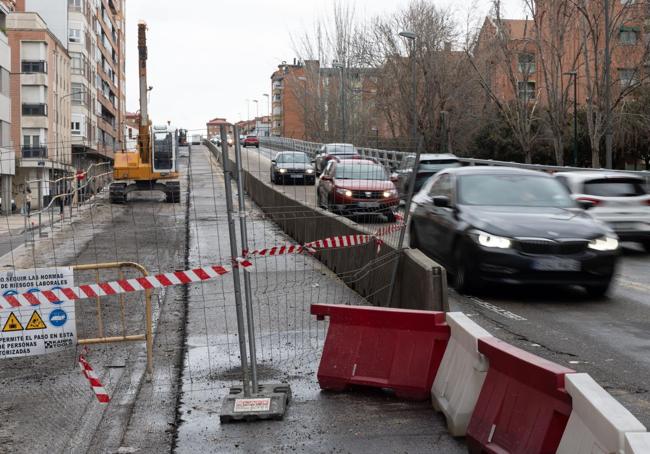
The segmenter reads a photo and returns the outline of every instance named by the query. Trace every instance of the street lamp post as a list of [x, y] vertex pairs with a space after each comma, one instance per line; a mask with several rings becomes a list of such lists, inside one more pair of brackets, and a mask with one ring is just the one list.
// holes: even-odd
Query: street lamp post
[[256, 107], [256, 115], [254, 123], [254, 128], [257, 135], [257, 120], [259, 117], [259, 100], [255, 99], [251, 100], [255, 103]]
[[[415, 151], [415, 160], [413, 169], [408, 184], [407, 196], [405, 201], [403, 226], [400, 230], [397, 251], [401, 254], [404, 244], [405, 235], [409, 219], [410, 210], [415, 184], [415, 180], [420, 161], [420, 149], [417, 131], [417, 104], [416, 91], [417, 87], [416, 72], [416, 54], [415, 56], [417, 34], [407, 31], [403, 31], [398, 34], [411, 41], [412, 77], [412, 94], [413, 112], [412, 139], [414, 143]], [[396, 259], [393, 270], [389, 290], [387, 304], [390, 307], [393, 298], [399, 264], [399, 259]]]
[[340, 71], [340, 85], [339, 89], [340, 93], [340, 100], [341, 108], [340, 106], [341, 122], [341, 142], [345, 144], [346, 138], [346, 130], [345, 107], [345, 89], [343, 77], [344, 77], [344, 63], [335, 60], [332, 64], [333, 68], [338, 68]]
[[267, 135], [270, 136], [271, 134], [271, 128], [272, 122], [270, 104], [270, 94], [265, 93], [264, 92], [263, 97], [267, 98], [267, 107], [268, 127], [268, 131]]
[[578, 144], [577, 121], [578, 121], [577, 116], [577, 71], [574, 70], [563, 74], [570, 76], [572, 79], [574, 95], [573, 103], [574, 113], [574, 121], [573, 154], [573, 166], [577, 168], [578, 158]]

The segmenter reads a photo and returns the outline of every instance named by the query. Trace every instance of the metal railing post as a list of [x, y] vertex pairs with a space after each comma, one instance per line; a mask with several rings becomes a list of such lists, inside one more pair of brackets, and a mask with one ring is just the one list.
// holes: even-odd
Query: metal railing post
[[[238, 335], [242, 373], [243, 390], [246, 398], [251, 396], [249, 372], [248, 367], [245, 326], [242, 304], [239, 269], [233, 263], [233, 276], [235, 305], [238, 331]], [[233, 258], [240, 256], [237, 250], [237, 243], [234, 218], [234, 210], [232, 198], [232, 173], [230, 169], [230, 165], [228, 153], [227, 133], [225, 125], [221, 125], [220, 131], [222, 139], [222, 152], [223, 158], [222, 162], [225, 184], [228, 225], [231, 254]]]

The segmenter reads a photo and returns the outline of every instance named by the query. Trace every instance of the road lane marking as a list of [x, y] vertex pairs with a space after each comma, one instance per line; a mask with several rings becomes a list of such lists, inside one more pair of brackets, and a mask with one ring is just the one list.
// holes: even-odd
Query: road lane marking
[[650, 291], [650, 286], [636, 282], [627, 280], [626, 279], [622, 279], [618, 278], [616, 282], [620, 286], [636, 290], [646, 291]]
[[512, 320], [519, 321], [527, 321], [527, 319], [510, 311], [506, 310], [488, 302], [482, 300], [478, 298], [469, 296], [468, 299], [473, 302], [477, 305], [481, 307], [504, 317]]

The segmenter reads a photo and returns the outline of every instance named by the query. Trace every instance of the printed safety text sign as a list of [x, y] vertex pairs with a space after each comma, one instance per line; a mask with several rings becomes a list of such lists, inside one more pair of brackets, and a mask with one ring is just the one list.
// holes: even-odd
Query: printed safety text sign
[[[46, 306], [18, 307], [7, 307], [0, 309], [0, 359], [7, 358], [30, 356], [55, 352], [76, 346], [75, 301], [64, 301]], [[0, 294], [4, 296], [14, 295], [27, 292], [31, 293], [70, 287], [74, 285], [73, 272], [72, 268], [66, 267], [8, 271], [0, 273]]]

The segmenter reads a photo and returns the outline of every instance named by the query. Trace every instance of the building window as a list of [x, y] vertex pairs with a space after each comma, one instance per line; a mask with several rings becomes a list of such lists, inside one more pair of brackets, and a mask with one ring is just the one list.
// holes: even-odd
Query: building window
[[47, 105], [42, 103], [38, 103], [34, 104], [30, 103], [22, 103], [22, 116], [47, 116]]
[[10, 96], [9, 76], [9, 72], [6, 68], [0, 67], [0, 93], [6, 96]]
[[79, 83], [72, 83], [72, 87], [71, 98], [72, 104], [81, 105], [85, 105], [84, 99], [85, 91], [83, 84]]
[[30, 61], [22, 60], [21, 63], [21, 73], [47, 73], [47, 61]]
[[68, 4], [69, 8], [70, 11], [81, 12], [83, 12], [83, 0], [68, 0]]
[[523, 53], [518, 55], [518, 69], [520, 73], [525, 74], [531, 74], [535, 73], [536, 69], [535, 60], [535, 55], [528, 53]]
[[629, 87], [637, 83], [636, 77], [636, 71], [633, 69], [624, 68], [618, 70], [619, 78], [620, 83], [623, 88]]
[[536, 94], [536, 85], [534, 81], [518, 81], [518, 95], [519, 99], [526, 101], [535, 100]]
[[72, 122], [71, 123], [71, 134], [74, 135], [81, 135], [81, 125], [79, 121], [74, 121]]
[[633, 29], [629, 28], [622, 27], [619, 33], [619, 39], [622, 44], [629, 45], [635, 45], [637, 42], [637, 31]]
[[78, 28], [73, 28], [72, 23], [69, 29], [69, 42], [76, 43], [82, 43], [82, 31], [80, 27]]
[[621, 4], [624, 6], [628, 6], [632, 5], [636, 3], [636, 0], [621, 0]]

